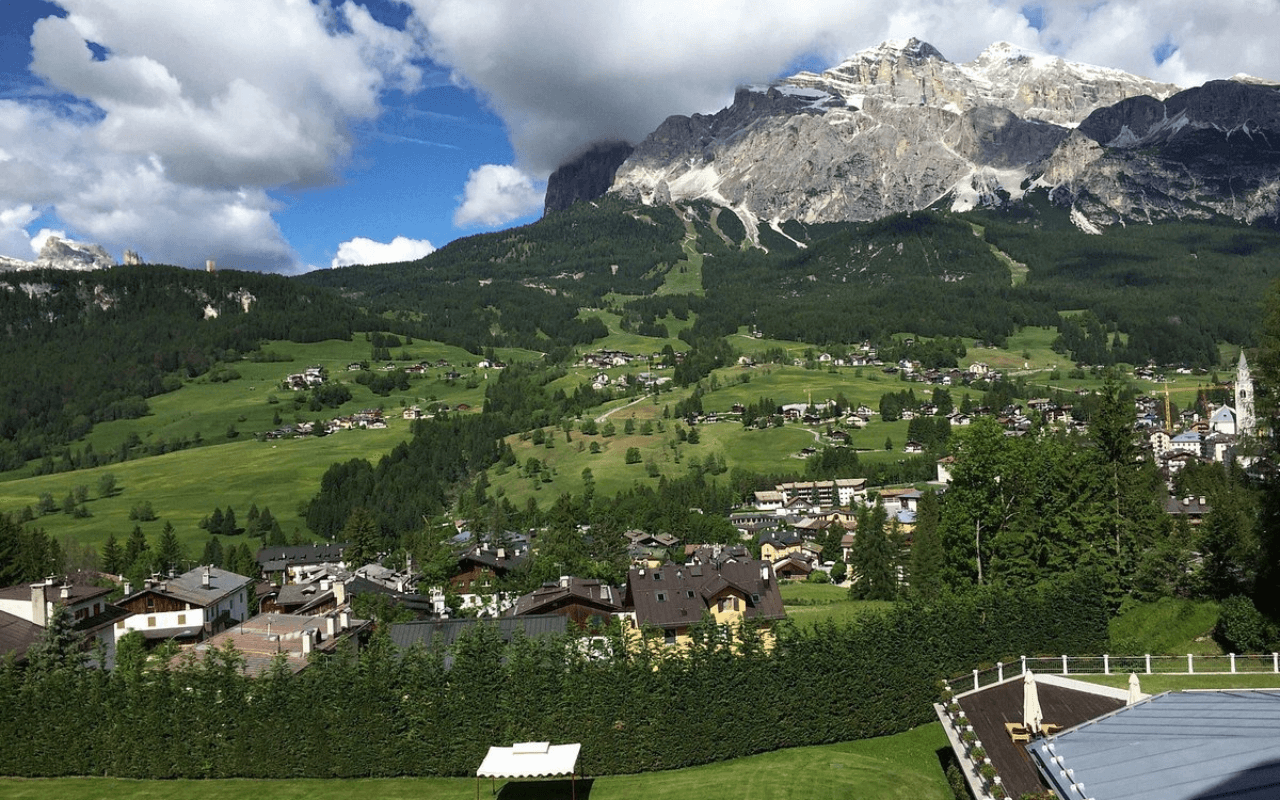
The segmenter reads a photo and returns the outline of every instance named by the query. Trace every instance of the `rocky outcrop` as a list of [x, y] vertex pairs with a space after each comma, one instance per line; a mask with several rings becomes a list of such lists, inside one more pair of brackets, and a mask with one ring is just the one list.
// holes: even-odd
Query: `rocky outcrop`
[[632, 145], [621, 142], [596, 144], [579, 157], [555, 170], [548, 180], [544, 204], [546, 212], [566, 209], [577, 201], [595, 199], [605, 194], [612, 184], [617, 169], [633, 151]]
[[1146, 220], [1223, 215], [1251, 223], [1261, 221], [1280, 222], [1280, 88], [1255, 82], [1213, 81], [1161, 101], [1139, 97], [1095, 112], [1082, 122], [1069, 145], [1060, 148], [1047, 163], [1042, 182], [1052, 188], [1056, 201], [1076, 207], [1096, 225], [1131, 219]]
[[45, 242], [37, 259], [30, 262], [0, 256], [0, 270], [8, 271], [38, 269], [50, 269], [84, 271], [107, 268], [117, 266], [114, 260], [100, 245], [77, 242], [50, 236]]
[[714, 115], [671, 116], [639, 145], [618, 170], [611, 190], [644, 202], [705, 199], [732, 207], [752, 231], [761, 220], [792, 219], [813, 222], [870, 219], [929, 206], [946, 199], [957, 209], [1020, 197], [1075, 127], [1092, 112], [1134, 96], [1169, 97], [1177, 88], [1123, 73], [1023, 52], [1004, 44], [994, 45], [973, 62], [954, 65], [932, 46], [914, 39], [870, 49], [823, 73], [803, 72], [772, 85], [740, 88], [731, 106]]

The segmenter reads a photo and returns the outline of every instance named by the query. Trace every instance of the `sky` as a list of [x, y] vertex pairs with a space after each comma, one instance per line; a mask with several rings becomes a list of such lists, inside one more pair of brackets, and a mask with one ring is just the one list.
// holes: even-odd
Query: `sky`
[[418, 258], [456, 238], [531, 222], [540, 216], [546, 179], [556, 167], [603, 140], [639, 141], [671, 114], [713, 113], [731, 102], [735, 87], [828, 66], [888, 39], [920, 38], [956, 62], [970, 61], [994, 41], [1187, 86], [1242, 73], [1280, 81], [1280, 0], [1046, 0], [1031, 4], [993, 0], [590, 0], [4, 0], [0, 21], [0, 255], [32, 261], [48, 235], [101, 244], [118, 260], [131, 248], [147, 262], [271, 271], [291, 274], [355, 263], [380, 263]]

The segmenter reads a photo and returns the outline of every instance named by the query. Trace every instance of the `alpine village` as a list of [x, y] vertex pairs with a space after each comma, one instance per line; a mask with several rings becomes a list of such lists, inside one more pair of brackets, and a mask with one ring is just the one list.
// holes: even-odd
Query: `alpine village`
[[1280, 89], [1243, 77], [1186, 88], [995, 47], [960, 65], [913, 39], [863, 51], [829, 70], [744, 88], [718, 114], [671, 117], [641, 143], [595, 147], [551, 175], [543, 218], [526, 226], [461, 238], [416, 261], [325, 269], [290, 277], [212, 261], [195, 271], [51, 237], [40, 259], [0, 269], [0, 729], [0, 795], [29, 797], [208, 796], [568, 797], [1129, 798], [1275, 798], [1280, 790], [1280, 176]]

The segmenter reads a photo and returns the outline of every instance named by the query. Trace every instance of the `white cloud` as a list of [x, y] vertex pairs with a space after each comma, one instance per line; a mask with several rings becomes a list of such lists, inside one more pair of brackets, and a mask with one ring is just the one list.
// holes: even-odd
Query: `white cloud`
[[[730, 102], [736, 84], [770, 79], [800, 57], [813, 54], [833, 63], [890, 38], [916, 37], [931, 43], [952, 61], [969, 61], [996, 40], [1184, 85], [1243, 72], [1280, 79], [1280, 17], [1274, 0], [1222, 0], [1214, 4], [1184, 0], [1152, 0], [1137, 3], [1114, 0], [1046, 0], [1024, 4], [993, 0], [919, 0], [878, 3], [818, 0], [787, 4], [762, 0], [641, 0], [629, 3], [583, 3], [564, 0], [409, 0], [425, 25], [431, 56], [453, 70], [454, 81], [480, 90], [507, 124], [519, 167], [542, 177], [595, 141], [619, 139], [638, 142], [670, 114], [712, 113]], [[1043, 28], [1037, 32], [1020, 11], [1023, 5], [1043, 7]], [[1166, 39], [1178, 50], [1159, 66], [1152, 51]]]
[[[290, 270], [302, 267], [271, 215], [277, 209], [267, 190], [331, 185], [353, 152], [352, 126], [377, 118], [383, 93], [394, 88], [412, 92], [421, 82], [421, 47], [414, 34], [380, 25], [363, 7], [296, 0], [221, 0], [217, 3], [174, 3], [169, 0], [56, 0], [69, 14], [37, 21], [32, 36], [32, 71], [52, 87], [77, 98], [79, 103], [55, 109], [48, 98], [0, 101], [0, 209], [28, 205], [51, 211], [79, 237], [115, 249], [134, 248], [150, 260], [199, 266], [207, 258], [243, 268]], [[90, 43], [105, 49], [96, 57]]]
[[46, 228], [42, 228], [37, 234], [30, 239], [30, 247], [32, 252], [38, 256], [47, 240], [52, 237], [56, 237], [60, 239], [66, 239], [67, 235], [65, 231]]
[[30, 249], [33, 242], [25, 227], [39, 217], [39, 212], [30, 205], [25, 204], [10, 208], [0, 207], [0, 255], [23, 260], [31, 260]]
[[357, 237], [338, 245], [337, 255], [331, 262], [332, 268], [361, 264], [377, 264], [402, 262], [415, 260], [430, 254], [436, 249], [429, 241], [412, 239], [402, 236], [397, 236], [388, 244], [362, 237]]
[[518, 218], [539, 212], [543, 205], [545, 186], [535, 186], [534, 179], [514, 166], [486, 164], [470, 172], [461, 203], [454, 215], [454, 224], [461, 227], [478, 226], [497, 226]]

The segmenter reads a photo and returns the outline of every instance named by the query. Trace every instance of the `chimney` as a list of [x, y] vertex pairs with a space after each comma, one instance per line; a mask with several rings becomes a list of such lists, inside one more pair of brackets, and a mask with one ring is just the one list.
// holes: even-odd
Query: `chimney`
[[497, 548], [497, 556], [498, 560], [503, 560], [506, 556], [505, 548]]
[[570, 576], [564, 575], [559, 578], [559, 584], [561, 588], [569, 588], [570, 584]]
[[312, 651], [315, 643], [314, 639], [316, 631], [312, 629], [307, 629], [302, 632], [302, 652], [304, 656], [310, 654]]
[[64, 581], [60, 588], [60, 599], [64, 601], [70, 599], [70, 592], [71, 586]]
[[760, 573], [762, 582], [768, 583], [770, 578], [770, 567], [766, 564], [761, 566]]
[[336, 605], [341, 606], [346, 603], [346, 587], [344, 582], [340, 580], [333, 582], [333, 589]]
[[32, 615], [31, 619], [32, 623], [42, 628], [47, 625], [48, 620], [44, 589], [45, 585], [42, 581], [41, 583], [30, 584], [31, 594]]
[[205, 566], [202, 576], [202, 588], [209, 589], [211, 585], [211, 566]]
[[339, 618], [340, 630], [346, 631], [350, 626], [350, 612], [344, 610], [339, 613]]
[[127, 580], [124, 580], [123, 585], [123, 593], [126, 597], [132, 594], [132, 589], [131, 582]]
[[329, 579], [325, 579], [320, 581], [320, 591], [325, 592], [330, 591], [333, 587], [333, 582]]
[[1205, 496], [1201, 496], [1197, 499], [1199, 499], [1199, 503], [1202, 507], [1206, 505], [1207, 501]]
[[337, 619], [331, 615], [325, 618], [326, 633], [327, 637], [331, 638], [335, 636], [337, 631], [336, 626]]

